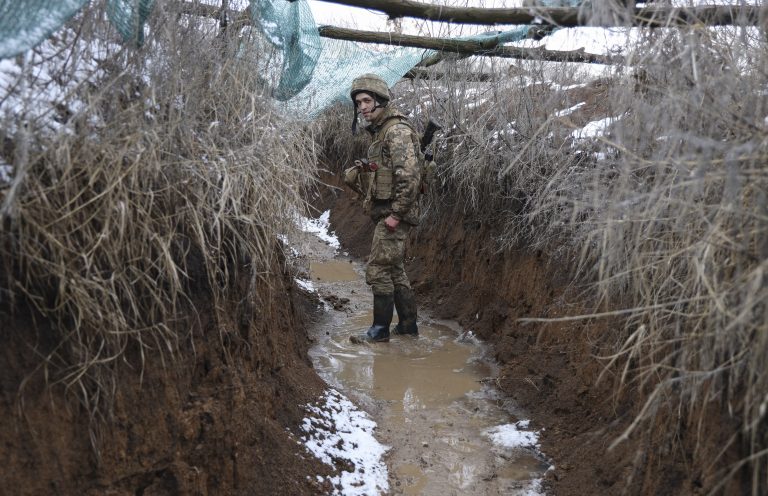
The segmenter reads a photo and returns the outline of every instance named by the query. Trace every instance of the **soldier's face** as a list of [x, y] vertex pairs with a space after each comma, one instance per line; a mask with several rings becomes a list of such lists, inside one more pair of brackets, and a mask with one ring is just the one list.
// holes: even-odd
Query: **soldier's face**
[[377, 108], [375, 99], [368, 93], [360, 92], [355, 97], [355, 103], [358, 110], [367, 122], [371, 122], [384, 110], [380, 107]]

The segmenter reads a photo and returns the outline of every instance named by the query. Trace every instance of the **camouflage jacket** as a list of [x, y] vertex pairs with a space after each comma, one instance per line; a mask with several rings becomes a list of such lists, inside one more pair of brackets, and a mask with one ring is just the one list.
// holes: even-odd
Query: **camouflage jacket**
[[418, 158], [419, 148], [419, 138], [407, 122], [405, 115], [393, 107], [386, 107], [378, 118], [365, 129], [372, 135], [372, 142], [368, 149], [367, 158], [373, 169], [362, 182], [367, 191], [363, 191], [365, 198], [364, 204], [373, 220], [377, 221], [391, 214], [395, 218], [412, 225], [418, 224], [419, 216], [419, 201], [420, 171]]

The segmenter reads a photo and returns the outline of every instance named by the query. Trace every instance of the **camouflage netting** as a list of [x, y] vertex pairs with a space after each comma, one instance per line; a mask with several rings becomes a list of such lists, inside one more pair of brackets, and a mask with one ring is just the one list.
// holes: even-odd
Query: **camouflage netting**
[[[382, 49], [381, 45], [365, 45], [353, 42], [321, 38], [307, 1], [267, 0], [249, 0], [251, 19], [266, 42], [277, 48], [282, 57], [281, 72], [276, 78], [273, 95], [283, 109], [299, 116], [312, 117], [334, 102], [345, 99], [347, 89], [354, 78], [363, 73], [376, 72], [391, 86], [420, 61], [434, 53], [430, 50], [411, 48]], [[43, 41], [87, 4], [88, 0], [0, 0], [0, 59], [21, 54]], [[107, 0], [107, 13], [111, 22], [126, 43], [141, 45], [144, 39], [145, 24], [155, 0]], [[509, 31], [486, 33], [461, 39], [474, 40], [497, 38], [500, 43], [518, 41], [526, 36], [529, 26], [521, 26]], [[543, 5], [578, 5], [580, 0], [544, 0]]]
[[[0, 0], [0, 59], [18, 55], [30, 49], [48, 37], [87, 4], [89, 0]], [[131, 41], [142, 44], [144, 23], [152, 8], [155, 0], [108, 0], [107, 11], [111, 21], [126, 42]]]
[[[380, 45], [366, 45], [354, 42], [322, 38], [306, 0], [290, 2], [283, 0], [250, 0], [252, 20], [270, 43], [281, 50], [283, 55], [283, 68], [279, 84], [273, 94], [276, 99], [282, 101], [286, 110], [312, 116], [336, 101], [345, 100], [352, 80], [362, 73], [377, 73], [391, 86], [419, 62], [435, 53], [431, 50], [412, 48], [397, 48], [383, 51]], [[527, 36], [530, 26], [524, 25], [505, 31], [496, 31], [460, 38], [466, 40], [485, 40], [496, 38], [499, 44], [522, 40]], [[541, 4], [551, 6], [577, 6], [582, 0], [544, 0]]]

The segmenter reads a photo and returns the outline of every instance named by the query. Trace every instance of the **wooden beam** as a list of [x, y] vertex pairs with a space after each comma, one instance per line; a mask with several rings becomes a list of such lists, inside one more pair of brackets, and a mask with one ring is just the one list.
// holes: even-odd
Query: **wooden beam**
[[[466, 56], [471, 55], [494, 56], [498, 57], [559, 62], [573, 62], [611, 64], [621, 63], [624, 59], [586, 53], [580, 50], [572, 51], [551, 51], [539, 48], [498, 47], [496, 40], [490, 39], [478, 41], [437, 38], [356, 30], [331, 26], [319, 26], [319, 35], [327, 38], [366, 43], [373, 43], [431, 49], [441, 52], [457, 53]], [[180, 12], [185, 14], [219, 18], [221, 14], [221, 8], [190, 1], [179, 1]], [[229, 11], [230, 18], [236, 18], [236, 23], [248, 23], [250, 20], [247, 11]], [[441, 55], [436, 55], [431, 63], [421, 63], [422, 68], [441, 61]]]
[[437, 80], [446, 79], [456, 81], [462, 81], [483, 82], [492, 81], [501, 77], [501, 75], [495, 75], [488, 73], [450, 73], [435, 71], [430, 71], [426, 69], [418, 67], [414, 67], [403, 76], [403, 79], [412, 79]]
[[627, 23], [621, 23], [616, 20], [602, 20], [595, 23], [589, 19], [589, 10], [567, 7], [488, 8], [468, 7], [453, 7], [422, 3], [411, 0], [321, 0], [327, 2], [381, 11], [393, 18], [402, 17], [411, 17], [442, 22], [470, 24], [551, 24], [564, 27], [589, 26], [610, 27], [629, 26], [652, 27], [670, 27], [700, 24], [709, 26], [724, 25], [758, 25], [767, 23], [768, 11], [760, 6], [731, 6], [721, 5], [684, 8], [673, 8], [654, 5], [626, 10], [627, 14]]
[[[214, 5], [204, 4], [195, 1], [185, 0], [181, 0], [173, 3], [178, 6], [179, 13], [189, 15], [194, 15], [203, 17], [207, 17], [220, 20], [223, 16], [222, 8]], [[247, 7], [244, 11], [226, 9], [226, 18], [232, 20], [234, 27], [240, 27], [251, 24], [251, 19]]]
[[438, 51], [472, 55], [559, 62], [572, 62], [610, 64], [623, 63], [625, 59], [587, 53], [582, 50], [568, 51], [554, 51], [541, 48], [529, 48], [498, 46], [496, 40], [489, 39], [480, 41], [425, 37], [392, 33], [385, 33], [356, 30], [331, 26], [319, 26], [320, 36], [328, 38], [367, 43], [373, 43], [429, 49]]

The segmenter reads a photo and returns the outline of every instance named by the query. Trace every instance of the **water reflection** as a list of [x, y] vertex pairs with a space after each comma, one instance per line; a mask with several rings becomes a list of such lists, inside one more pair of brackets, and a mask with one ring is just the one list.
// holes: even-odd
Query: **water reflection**
[[395, 494], [453, 494], [458, 489], [467, 494], [518, 494], [521, 482], [539, 476], [546, 467], [533, 453], [522, 450], [501, 453], [482, 433], [486, 428], [511, 422], [511, 413], [503, 407], [496, 392], [481, 381], [492, 375], [492, 370], [480, 358], [482, 350], [477, 344], [460, 342], [454, 329], [440, 323], [420, 323], [420, 335], [416, 337], [393, 336], [390, 342], [371, 345], [357, 345], [349, 342], [349, 337], [364, 331], [371, 322], [371, 313], [340, 319], [337, 323], [311, 352], [317, 371], [330, 383], [339, 387], [376, 414], [383, 441], [392, 446], [388, 463], [399, 484], [395, 489]]

